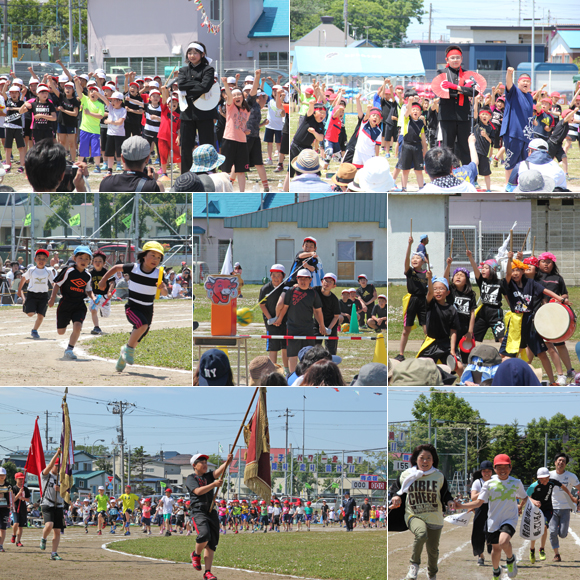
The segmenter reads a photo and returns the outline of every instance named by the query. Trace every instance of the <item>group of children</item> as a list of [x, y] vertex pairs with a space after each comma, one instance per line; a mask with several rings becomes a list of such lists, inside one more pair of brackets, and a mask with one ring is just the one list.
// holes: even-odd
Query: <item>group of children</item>
[[[475, 344], [482, 342], [488, 330], [492, 331], [495, 341], [502, 344], [499, 350], [502, 359], [520, 357], [529, 362], [538, 355], [550, 384], [564, 385], [576, 377], [565, 342], [545, 342], [534, 327], [534, 317], [538, 309], [551, 298], [569, 306], [568, 292], [565, 283], [558, 270], [556, 256], [549, 252], [523, 259], [523, 254], [509, 252], [505, 277], [499, 280], [497, 260], [491, 259], [477, 265], [470, 250], [466, 250], [480, 292], [479, 305], [470, 280], [470, 271], [463, 267], [456, 268], [451, 275], [452, 257], [447, 258], [447, 264], [443, 277], [434, 277], [425, 252], [428, 235], [421, 237], [422, 246], [412, 252], [413, 236], [409, 238], [404, 267], [408, 293], [403, 300], [404, 319], [399, 354], [395, 358], [399, 361], [405, 360], [404, 352], [416, 319], [423, 329], [425, 339], [416, 356], [430, 358], [435, 362], [447, 364], [460, 375]], [[508, 301], [509, 309], [504, 315], [503, 296]], [[557, 379], [554, 375], [548, 354], [556, 367]]]
[[[115, 368], [120, 373], [126, 365], [134, 363], [135, 348], [148, 332], [153, 318], [153, 305], [157, 293], [167, 295], [166, 285], [159, 275], [159, 268], [164, 256], [164, 247], [157, 242], [147, 242], [137, 256], [137, 263], [119, 264], [107, 269], [105, 265], [106, 255], [99, 251], [93, 253], [89, 247], [82, 245], [75, 248], [73, 255], [58, 273], [51, 267], [47, 267], [49, 252], [43, 248], [35, 252], [35, 266], [26, 271], [19, 286], [18, 295], [23, 301], [23, 311], [30, 317], [37, 315], [31, 335], [34, 339], [40, 338], [38, 331], [49, 307], [53, 307], [60, 291], [56, 317], [58, 335], [64, 335], [72, 322], [72, 331], [63, 357], [68, 360], [78, 360], [74, 348], [79, 338], [87, 312], [86, 298], [88, 297], [94, 326], [91, 334], [101, 334], [98, 317], [108, 317], [110, 313], [110, 301], [114, 292], [114, 277], [120, 273], [128, 275], [128, 300], [125, 306], [126, 316], [133, 328], [127, 344], [123, 346]], [[28, 282], [28, 292], [22, 291]], [[49, 298], [49, 283], [53, 285]]]

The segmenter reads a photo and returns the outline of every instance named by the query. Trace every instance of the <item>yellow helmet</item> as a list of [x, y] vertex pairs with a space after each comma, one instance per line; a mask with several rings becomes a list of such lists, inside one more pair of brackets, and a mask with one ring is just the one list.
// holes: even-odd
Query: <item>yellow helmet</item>
[[150, 241], [145, 244], [142, 249], [143, 252], [149, 251], [149, 250], [158, 252], [163, 255], [164, 255], [164, 250], [163, 246], [159, 243], [155, 241]]

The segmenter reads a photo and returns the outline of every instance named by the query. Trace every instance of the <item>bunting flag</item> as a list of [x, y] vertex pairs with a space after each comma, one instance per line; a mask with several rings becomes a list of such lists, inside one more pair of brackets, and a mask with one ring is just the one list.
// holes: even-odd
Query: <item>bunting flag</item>
[[26, 214], [25, 218], [23, 218], [23, 226], [26, 227], [31, 225], [31, 213], [27, 213], [29, 214]]
[[160, 482], [160, 487], [162, 488], [166, 488], [167, 486], [168, 485], [164, 482]]
[[177, 217], [177, 218], [175, 221], [176, 225], [179, 226], [186, 223], [187, 219], [187, 212], [186, 212]]
[[128, 229], [131, 227], [132, 219], [132, 213], [121, 220], [124, 226]]
[[73, 485], [73, 480], [72, 471], [74, 463], [74, 446], [71, 429], [68, 406], [66, 400], [66, 396], [69, 390], [66, 387], [62, 405], [63, 414], [62, 417], [62, 430], [60, 447], [61, 449], [59, 476], [60, 482], [60, 494], [66, 503], [70, 503], [70, 491]]
[[255, 412], [248, 425], [244, 426], [244, 438], [247, 448], [245, 455], [246, 466], [244, 472], [244, 484], [266, 502], [270, 502], [272, 491], [271, 475], [269, 429], [268, 424], [266, 397], [266, 387], [260, 387], [259, 397]]
[[42, 482], [41, 475], [46, 466], [44, 453], [38, 423], [39, 417], [37, 417], [35, 423], [32, 439], [27, 458], [26, 464], [24, 468], [25, 474], [28, 473], [38, 476], [39, 482], [39, 488], [42, 497]]
[[220, 25], [213, 25], [210, 20], [204, 8], [201, 0], [194, 0], [194, 4], [197, 6], [197, 11], [201, 11], [201, 17], [202, 21], [201, 26], [203, 27], [207, 27], [209, 32], [214, 35], [218, 33], [220, 29]]
[[71, 227], [76, 226], [80, 226], [81, 224], [81, 220], [80, 213], [73, 216], [69, 219], [69, 224]]

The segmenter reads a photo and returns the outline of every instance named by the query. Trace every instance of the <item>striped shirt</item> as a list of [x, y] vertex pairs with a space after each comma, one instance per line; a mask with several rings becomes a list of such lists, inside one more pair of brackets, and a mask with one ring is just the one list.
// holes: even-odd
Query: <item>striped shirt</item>
[[[149, 102], [145, 106], [145, 120], [144, 135], [151, 137], [156, 137], [159, 131], [161, 120], [162, 110], [160, 105], [153, 107]], [[155, 116], [159, 117], [159, 120], [152, 119], [151, 116]]]
[[129, 274], [128, 290], [129, 294], [129, 302], [144, 306], [153, 306], [153, 304], [157, 290], [157, 283], [159, 275], [159, 268], [154, 268], [156, 269], [149, 273], [144, 272], [141, 268], [141, 264], [136, 263], [123, 264], [123, 274]]
[[[143, 109], [144, 105], [142, 97], [140, 95], [132, 96], [128, 91], [125, 95], [124, 107], [127, 109], [127, 117], [126, 124], [139, 125], [141, 124]], [[130, 113], [129, 110], [134, 111], [139, 111], [141, 114]]]

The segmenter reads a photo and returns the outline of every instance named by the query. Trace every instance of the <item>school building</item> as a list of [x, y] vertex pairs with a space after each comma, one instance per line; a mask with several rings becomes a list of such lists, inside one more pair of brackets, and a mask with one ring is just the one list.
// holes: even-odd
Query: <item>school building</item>
[[289, 272], [297, 253], [301, 251], [303, 239], [309, 235], [317, 239], [317, 250], [324, 272], [331, 272], [337, 275], [339, 286], [353, 286], [359, 274], [364, 273], [374, 285], [387, 285], [387, 193], [358, 193], [350, 192], [313, 199], [304, 202], [231, 217], [224, 220], [224, 226], [233, 229], [234, 259], [242, 263], [244, 280], [248, 283], [256, 284], [269, 275], [269, 269], [273, 263], [283, 264]]
[[[207, 48], [207, 55], [215, 61], [220, 60], [220, 33], [214, 34], [208, 31], [208, 26], [202, 26], [202, 14], [196, 3], [183, 0], [166, 0], [161, 3], [155, 0], [143, 0], [138, 3], [113, 0], [87, 0], [87, 26], [88, 32], [87, 49], [89, 69], [104, 68], [107, 73], [117, 73], [132, 70], [142, 75], [166, 75], [166, 66], [171, 71], [174, 66], [183, 67], [188, 44], [194, 41], [201, 41]], [[202, 4], [210, 23], [214, 26], [220, 25], [223, 38], [223, 68], [253, 69], [287, 69], [289, 60], [289, 0], [222, 0], [223, 14], [219, 14], [220, 0], [203, 0]], [[211, 65], [218, 69], [216, 61]]]

